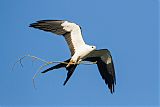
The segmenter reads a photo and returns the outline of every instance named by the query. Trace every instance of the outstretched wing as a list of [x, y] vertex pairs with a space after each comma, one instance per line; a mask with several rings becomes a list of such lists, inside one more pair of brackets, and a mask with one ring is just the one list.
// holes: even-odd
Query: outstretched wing
[[67, 71], [68, 71], [66, 80], [65, 80], [63, 85], [65, 85], [68, 81], [72, 75], [75, 70], [75, 69], [77, 66], [77, 64], [73, 64], [69, 67], [66, 68], [67, 64], [66, 63], [68, 63], [69, 63], [70, 59], [67, 60], [63, 62], [67, 62], [65, 63], [61, 63], [58, 64], [47, 69], [40, 73], [45, 73], [52, 70], [61, 68], [65, 67]]
[[93, 61], [91, 62], [97, 61], [97, 65], [100, 73], [103, 79], [110, 90], [111, 93], [115, 92], [114, 91], [114, 86], [116, 83], [115, 72], [113, 62], [112, 57], [109, 51], [110, 50], [104, 49], [100, 49], [102, 50], [96, 50], [91, 53], [86, 59], [83, 60], [88, 61]]
[[32, 27], [42, 30], [49, 32], [55, 33], [55, 34], [59, 35], [63, 35], [69, 47], [71, 54], [71, 56], [74, 55], [75, 51], [81, 46], [85, 45], [85, 43], [82, 37], [81, 31], [80, 27], [76, 24], [68, 21], [60, 20], [42, 20], [38, 21], [35, 23], [30, 24], [30, 27]]

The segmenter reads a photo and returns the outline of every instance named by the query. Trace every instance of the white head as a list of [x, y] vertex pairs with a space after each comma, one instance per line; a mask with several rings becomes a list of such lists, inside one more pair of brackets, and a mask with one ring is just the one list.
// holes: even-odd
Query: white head
[[86, 47], [85, 52], [89, 52], [89, 53], [95, 50], [96, 48], [96, 46], [90, 45], [86, 45]]
[[88, 54], [89, 54], [96, 49], [96, 46], [86, 45], [84, 46], [86, 47], [82, 47], [79, 51], [77, 56], [81, 56], [80, 57], [81, 60], [80, 61], [85, 58], [85, 56], [86, 58]]
[[87, 48], [86, 48], [89, 53], [95, 50], [96, 48], [96, 46], [91, 45], [87, 45]]

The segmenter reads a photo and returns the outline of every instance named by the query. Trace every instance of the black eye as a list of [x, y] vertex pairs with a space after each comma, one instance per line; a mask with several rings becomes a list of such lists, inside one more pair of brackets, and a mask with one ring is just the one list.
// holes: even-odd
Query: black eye
[[94, 48], [93, 45], [92, 48]]

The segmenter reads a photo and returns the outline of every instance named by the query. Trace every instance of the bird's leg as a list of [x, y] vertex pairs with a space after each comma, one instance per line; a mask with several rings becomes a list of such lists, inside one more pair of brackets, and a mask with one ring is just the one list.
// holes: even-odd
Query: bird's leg
[[67, 68], [72, 65], [75, 64], [73, 65], [77, 64], [81, 64], [79, 63], [80, 57], [80, 55], [75, 62], [72, 58], [70, 61], [67, 65], [66, 68]]
[[75, 64], [75, 61], [71, 59], [69, 63], [68, 63], [66, 67], [67, 69], [70, 65]]

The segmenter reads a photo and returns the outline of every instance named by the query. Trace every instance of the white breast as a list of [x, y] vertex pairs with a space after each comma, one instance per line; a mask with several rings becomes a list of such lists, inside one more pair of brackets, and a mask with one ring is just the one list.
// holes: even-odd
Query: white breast
[[89, 53], [93, 51], [93, 49], [88, 45], [84, 45], [80, 47], [73, 56], [72, 58], [73, 60], [77, 60], [79, 58], [82, 60], [86, 58]]

